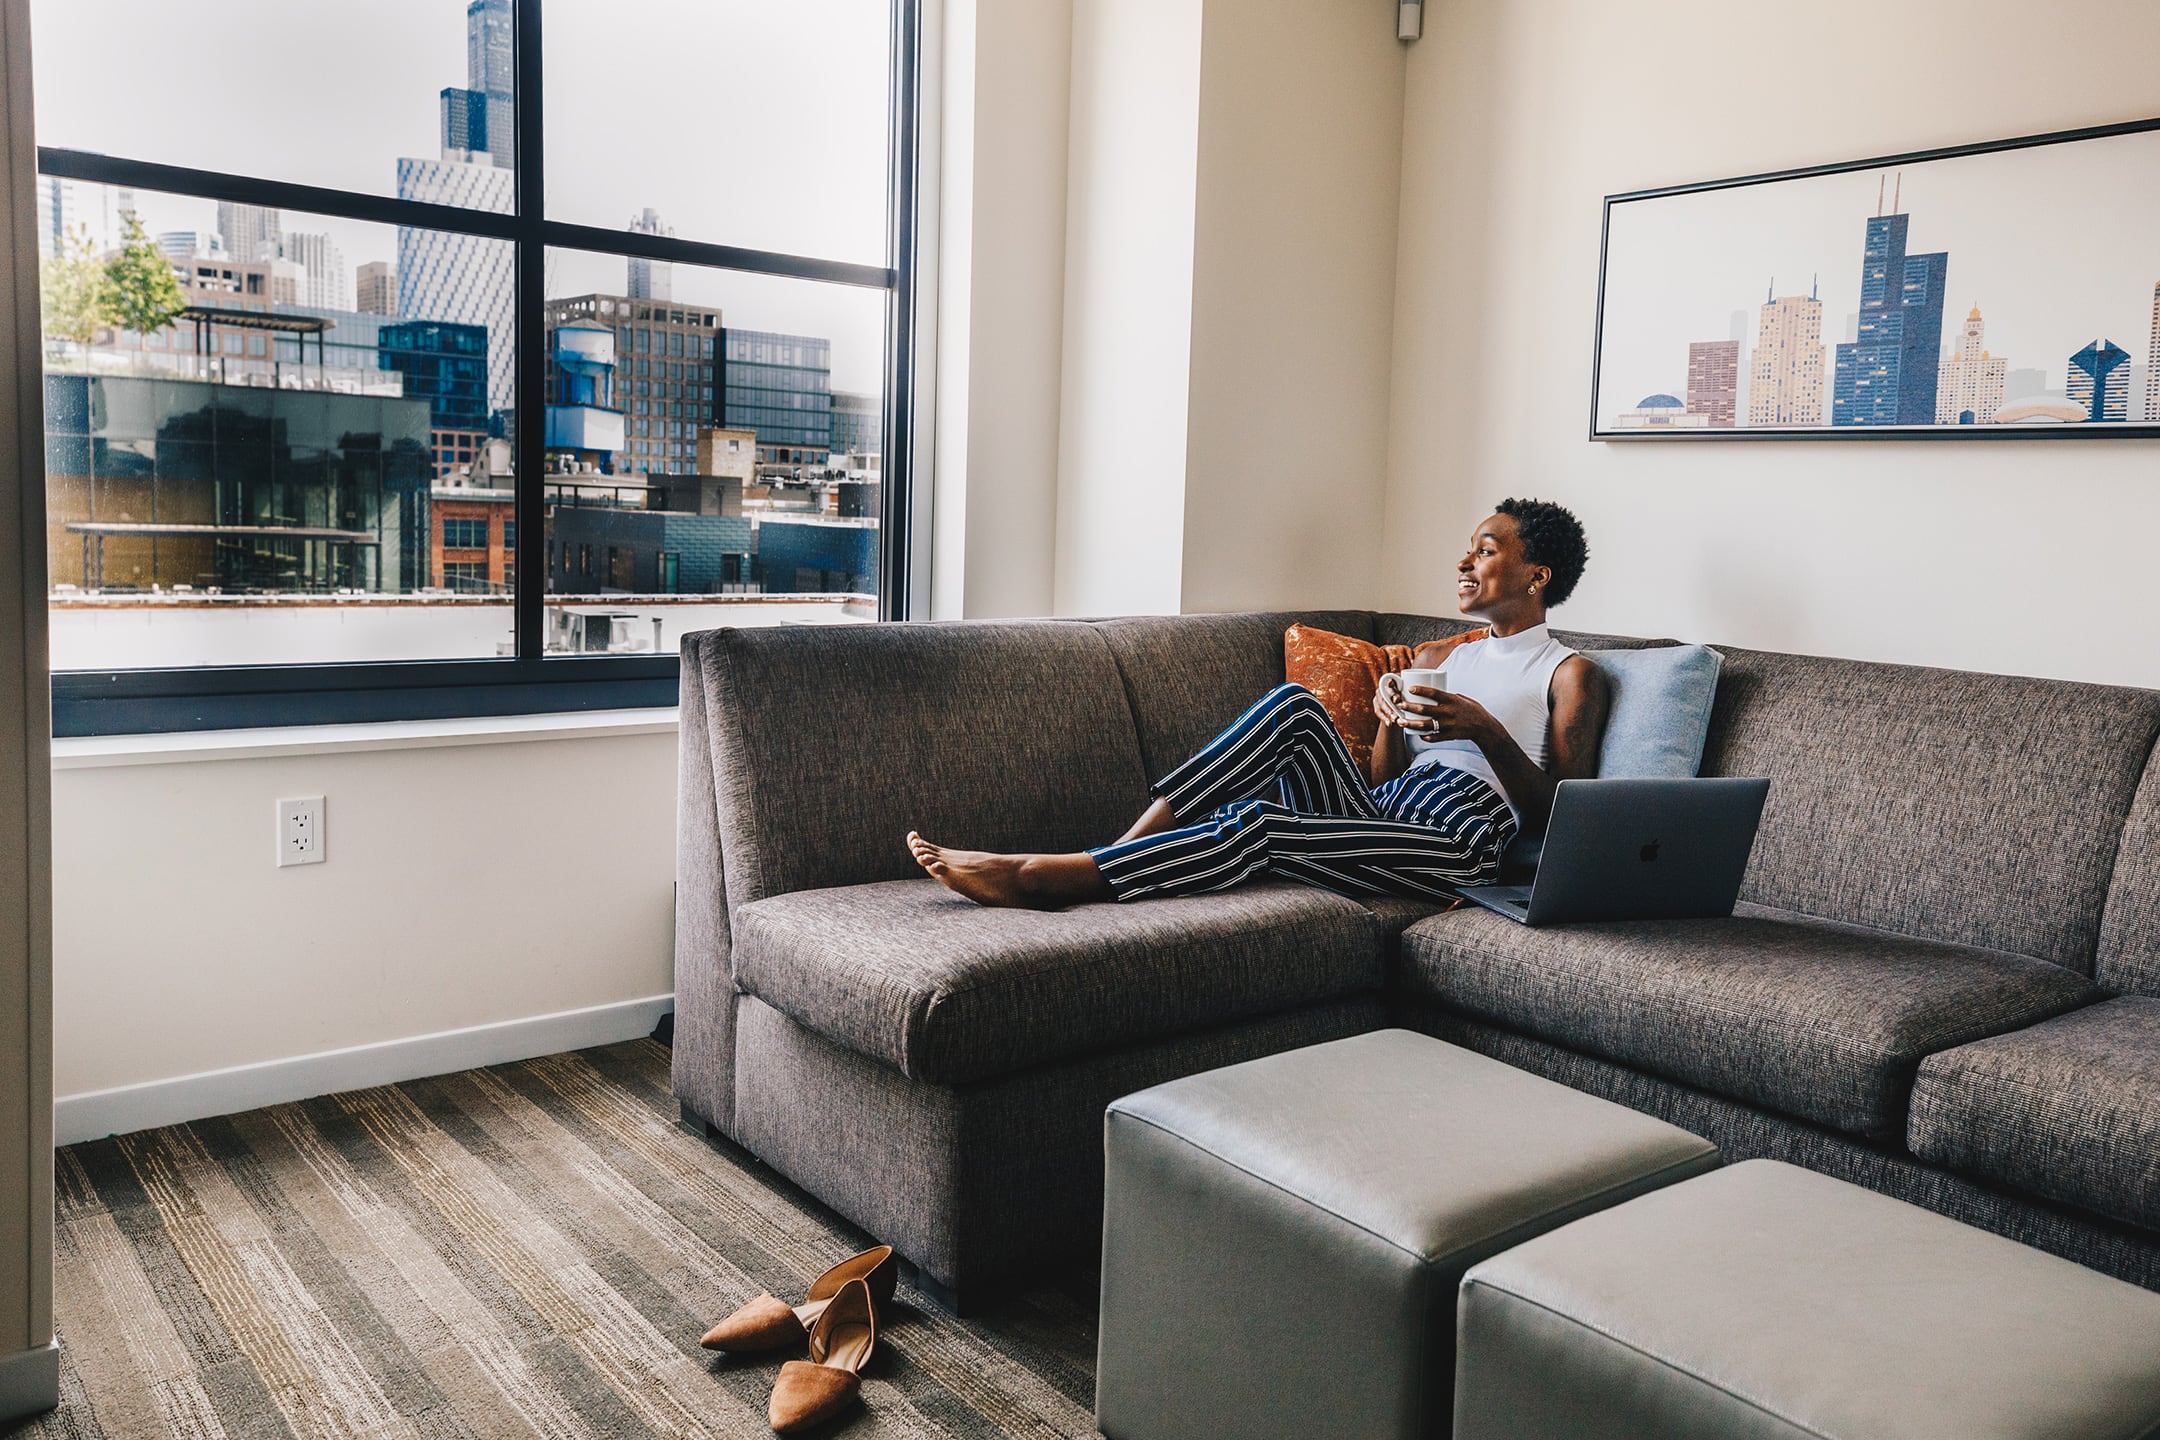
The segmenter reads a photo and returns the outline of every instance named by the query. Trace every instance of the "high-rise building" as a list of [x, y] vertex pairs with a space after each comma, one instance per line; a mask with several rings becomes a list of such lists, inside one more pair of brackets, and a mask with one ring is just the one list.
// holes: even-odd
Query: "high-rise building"
[[2149, 343], [2146, 393], [2143, 409], [2143, 419], [2149, 423], [2160, 423], [2160, 282], [2154, 285], [2150, 345]]
[[222, 237], [215, 233], [196, 230], [170, 230], [159, 232], [154, 238], [159, 251], [172, 259], [183, 260], [199, 257], [210, 258], [225, 255]]
[[133, 190], [81, 183], [56, 177], [39, 176], [36, 192], [39, 253], [57, 257], [78, 233], [88, 239], [94, 253], [102, 255], [119, 247], [125, 234], [124, 216], [136, 207]]
[[620, 474], [688, 473], [695, 463], [699, 429], [720, 423], [716, 355], [722, 315], [718, 309], [628, 296], [586, 295], [547, 302], [547, 327], [593, 322], [615, 328], [614, 408], [624, 416], [624, 438], [615, 463]]
[[833, 448], [830, 340], [766, 332], [729, 329], [724, 334], [720, 425], [756, 432], [761, 463], [780, 465], [823, 464]]
[[440, 93], [443, 145], [447, 149], [489, 155], [492, 164], [507, 169], [515, 166], [514, 103], [515, 80], [512, 0], [472, 0], [467, 9], [468, 47], [468, 86], [446, 88]]
[[[401, 318], [485, 325], [489, 335], [489, 405], [498, 411], [514, 406], [514, 247], [501, 240], [443, 231], [400, 227], [397, 233], [397, 312]], [[397, 193], [401, 198], [498, 211], [510, 210], [515, 173], [491, 164], [447, 156], [443, 160], [399, 159], [397, 166]]]
[[[443, 91], [441, 159], [402, 158], [397, 161], [397, 194], [400, 198], [506, 213], [514, 208], [513, 135], [514, 53], [512, 0], [471, 0], [467, 8], [468, 86]], [[397, 233], [396, 282], [397, 314], [403, 318], [484, 325], [488, 330], [489, 405], [505, 413], [514, 406], [514, 258], [511, 244], [482, 237], [400, 227]]]
[[1817, 426], [1823, 423], [1822, 399], [1825, 353], [1822, 338], [1822, 308], [1817, 295], [1774, 297], [1774, 281], [1760, 313], [1757, 342], [1752, 359], [1748, 406], [1748, 425], [1786, 427]]
[[[669, 300], [671, 296], [672, 266], [669, 262], [653, 260], [641, 257], [628, 257], [628, 295], [635, 299]], [[628, 228], [632, 233], [672, 237], [674, 230], [663, 223], [656, 211], [646, 206], [641, 216], [633, 219]]]
[[379, 368], [400, 374], [404, 396], [428, 401], [435, 477], [442, 478], [469, 465], [488, 437], [488, 335], [482, 326], [415, 320], [380, 324], [375, 339]]
[[217, 210], [218, 231], [223, 236], [227, 252], [242, 262], [255, 262], [275, 253], [278, 243], [283, 237], [281, 212], [276, 209], [220, 201]]
[[832, 394], [832, 424], [831, 447], [834, 452], [859, 455], [880, 455], [883, 444], [883, 418], [882, 407], [879, 396], [834, 390]]
[[2122, 422], [2128, 418], [2129, 353], [2104, 338], [2093, 342], [2074, 354], [2069, 361], [2067, 395], [2072, 404], [2084, 411], [2084, 419], [2091, 422]]
[[309, 308], [349, 311], [356, 309], [352, 277], [340, 249], [328, 235], [294, 232], [284, 234], [276, 243], [275, 257], [299, 267], [296, 285], [298, 298], [292, 302]]
[[1942, 365], [1938, 386], [1936, 424], [1988, 424], [2004, 404], [2008, 360], [1991, 355], [1985, 347], [1985, 326], [1978, 306], [1972, 307], [1964, 323], [1956, 351]]
[[1687, 413], [1707, 416], [1709, 428], [1732, 428], [1736, 419], [1740, 342], [1736, 340], [1695, 341], [1690, 344], [1686, 404]]
[[397, 279], [395, 269], [386, 261], [371, 261], [360, 266], [357, 272], [354, 309], [362, 313], [392, 316], [397, 314]]
[[1832, 405], [1832, 425], [1933, 425], [1940, 366], [1943, 291], [1947, 276], [1947, 252], [1907, 255], [1908, 214], [1895, 213], [1871, 217], [1866, 226], [1860, 309], [1855, 340], [1836, 347]]

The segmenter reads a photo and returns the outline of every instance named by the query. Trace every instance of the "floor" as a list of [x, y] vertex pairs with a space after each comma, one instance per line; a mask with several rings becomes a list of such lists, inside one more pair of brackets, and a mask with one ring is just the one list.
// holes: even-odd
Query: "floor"
[[[71, 1147], [58, 1154], [56, 1309], [62, 1347], [62, 1408], [14, 1433], [42, 1437], [528, 1437], [760, 1436], [775, 1361], [752, 1363], [710, 1355], [695, 1344], [707, 1324], [764, 1289], [795, 1298], [813, 1276], [865, 1239], [747, 1157], [696, 1138], [677, 1123], [663, 1046], [641, 1041], [277, 1107]], [[856, 1412], [825, 1433], [858, 1437], [1092, 1437], [1093, 1311], [1084, 1291], [1043, 1290], [964, 1323], [942, 1315], [904, 1285]]]

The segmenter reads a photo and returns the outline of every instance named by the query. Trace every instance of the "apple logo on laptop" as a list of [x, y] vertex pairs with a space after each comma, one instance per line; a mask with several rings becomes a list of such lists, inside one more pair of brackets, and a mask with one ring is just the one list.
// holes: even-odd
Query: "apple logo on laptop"
[[1640, 859], [1644, 862], [1653, 862], [1657, 860], [1661, 841], [1654, 840], [1641, 848], [1640, 852]]

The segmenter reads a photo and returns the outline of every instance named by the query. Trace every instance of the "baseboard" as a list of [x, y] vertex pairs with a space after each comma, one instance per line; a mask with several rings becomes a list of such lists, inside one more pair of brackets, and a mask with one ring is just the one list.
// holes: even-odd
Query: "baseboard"
[[58, 1344], [54, 1342], [38, 1348], [15, 1353], [0, 1360], [0, 1424], [44, 1413], [57, 1407], [59, 1400]]
[[64, 1145], [349, 1090], [371, 1087], [642, 1037], [651, 1032], [660, 1015], [673, 1008], [673, 995], [659, 996], [283, 1059], [62, 1097], [55, 1102], [55, 1144]]

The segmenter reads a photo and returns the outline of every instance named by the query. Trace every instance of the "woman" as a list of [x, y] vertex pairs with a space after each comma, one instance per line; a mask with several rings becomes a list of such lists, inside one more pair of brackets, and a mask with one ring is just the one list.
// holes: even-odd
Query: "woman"
[[1559, 780], [1594, 776], [1609, 702], [1607, 683], [1595, 665], [1551, 638], [1545, 614], [1569, 596], [1588, 561], [1582, 527], [1570, 511], [1546, 501], [1508, 499], [1478, 527], [1458, 568], [1459, 609], [1490, 626], [1490, 637], [1447, 649], [1420, 647], [1413, 668], [1443, 668], [1447, 690], [1419, 686], [1405, 696], [1398, 675], [1384, 676], [1372, 703], [1380, 725], [1369, 776], [1362, 776], [1318, 699], [1298, 685], [1279, 686], [1153, 789], [1157, 798], [1118, 842], [1085, 853], [1013, 855], [950, 849], [909, 833], [910, 851], [927, 872], [961, 895], [986, 905], [1054, 908], [1085, 901], [1205, 893], [1266, 871], [1347, 894], [1450, 898], [1455, 887], [1495, 880], [1503, 851], [1518, 832], [1543, 830]]

